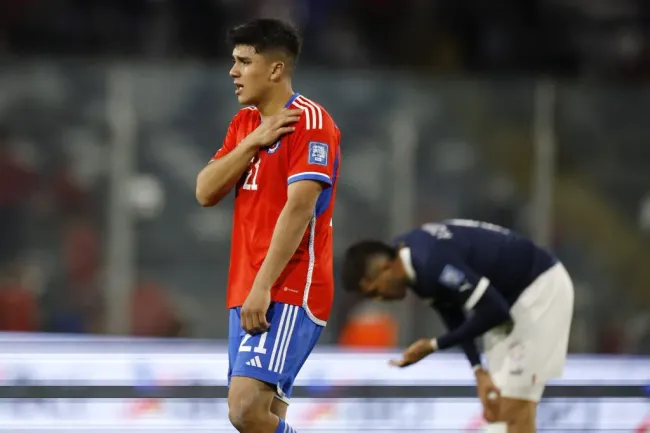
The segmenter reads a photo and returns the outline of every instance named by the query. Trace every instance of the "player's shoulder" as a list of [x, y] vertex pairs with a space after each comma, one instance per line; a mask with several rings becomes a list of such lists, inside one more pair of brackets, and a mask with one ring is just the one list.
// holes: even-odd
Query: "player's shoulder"
[[253, 117], [259, 117], [259, 112], [256, 107], [252, 106], [245, 106], [236, 112], [231, 121], [231, 125], [237, 125], [242, 122]]
[[414, 256], [418, 256], [421, 260], [426, 261], [426, 258], [430, 256], [433, 243], [433, 239], [425, 232], [419, 228], [414, 228], [397, 236], [392, 241], [392, 245], [396, 248], [409, 248]]
[[299, 109], [303, 110], [303, 114], [298, 124], [298, 125], [306, 130], [313, 130], [338, 131], [338, 127], [329, 113], [322, 105], [300, 94], [294, 98], [289, 106], [292, 109]]
[[400, 238], [403, 242], [425, 248], [431, 248], [433, 245], [444, 244], [448, 243], [453, 240], [453, 235], [443, 224], [435, 223], [427, 223], [414, 228], [400, 235]]

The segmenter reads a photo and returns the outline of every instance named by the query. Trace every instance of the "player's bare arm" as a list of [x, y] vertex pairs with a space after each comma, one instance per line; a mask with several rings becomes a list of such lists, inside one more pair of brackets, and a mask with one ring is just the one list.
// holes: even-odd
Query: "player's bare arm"
[[302, 110], [284, 110], [278, 114], [270, 117], [236, 146], [233, 151], [211, 162], [197, 175], [196, 198], [201, 205], [207, 207], [215, 205], [226, 196], [249, 167], [251, 161], [255, 156], [260, 148], [266, 147], [271, 145], [284, 135], [294, 130], [293, 124], [299, 120]]
[[267, 255], [256, 277], [251, 291], [242, 307], [241, 314], [242, 328], [249, 333], [264, 332], [268, 327], [266, 313], [270, 304], [270, 290], [296, 251], [313, 216], [314, 209], [319, 196], [323, 188], [318, 181], [305, 180], [289, 184], [287, 201], [279, 217], [274, 230]]

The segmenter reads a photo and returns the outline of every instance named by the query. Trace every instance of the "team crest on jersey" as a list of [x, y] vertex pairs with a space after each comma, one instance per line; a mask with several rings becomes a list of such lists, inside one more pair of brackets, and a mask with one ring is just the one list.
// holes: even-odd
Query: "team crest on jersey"
[[465, 280], [465, 276], [463, 272], [451, 265], [446, 265], [442, 271], [440, 278], [440, 283], [448, 287], [453, 288], [458, 288]]
[[320, 142], [309, 142], [309, 151], [308, 164], [315, 165], [328, 166], [328, 144]]
[[279, 148], [281, 143], [281, 140], [278, 140], [276, 143], [268, 148], [267, 147], [267, 152], [268, 154], [272, 154], [276, 152]]

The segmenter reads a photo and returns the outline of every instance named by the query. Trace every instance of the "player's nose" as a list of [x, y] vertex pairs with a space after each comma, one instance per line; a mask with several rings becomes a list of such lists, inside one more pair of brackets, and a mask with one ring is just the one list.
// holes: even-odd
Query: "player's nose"
[[229, 75], [234, 78], [240, 76], [238, 68], [238, 67], [235, 63], [230, 70]]

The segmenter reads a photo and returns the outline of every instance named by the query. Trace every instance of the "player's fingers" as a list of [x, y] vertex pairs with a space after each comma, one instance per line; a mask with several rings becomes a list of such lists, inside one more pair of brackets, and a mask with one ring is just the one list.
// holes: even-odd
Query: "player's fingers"
[[251, 329], [250, 333], [255, 334], [260, 332], [261, 328], [257, 314], [253, 313], [249, 317]]
[[258, 321], [260, 325], [260, 329], [261, 331], [265, 331], [268, 330], [269, 326], [269, 323], [267, 322], [265, 313], [261, 312], [259, 312], [258, 315]]
[[300, 120], [300, 116], [287, 116], [289, 117], [284, 117], [279, 119], [277, 122], [277, 126], [280, 127], [298, 122]]
[[497, 417], [495, 411], [491, 410], [492, 409], [485, 408], [483, 414], [484, 419], [485, 419], [487, 422], [492, 423], [497, 421]]
[[401, 360], [390, 360], [389, 363], [390, 365], [401, 368], [406, 366], [410, 364], [405, 360], [403, 359]]
[[287, 109], [283, 111], [282, 114], [286, 116], [295, 116], [300, 117], [303, 111], [302, 109]]
[[242, 311], [241, 316], [241, 324], [242, 328], [245, 332], [250, 333], [250, 324], [249, 317], [248, 313], [246, 313]]
[[290, 133], [294, 131], [295, 131], [295, 127], [282, 127], [277, 130], [278, 136], [282, 136], [282, 135]]

